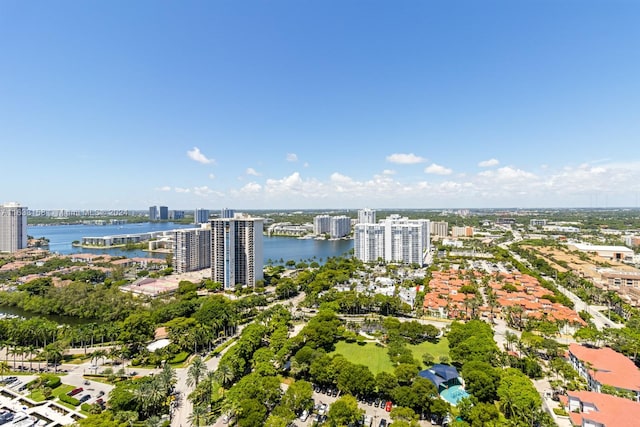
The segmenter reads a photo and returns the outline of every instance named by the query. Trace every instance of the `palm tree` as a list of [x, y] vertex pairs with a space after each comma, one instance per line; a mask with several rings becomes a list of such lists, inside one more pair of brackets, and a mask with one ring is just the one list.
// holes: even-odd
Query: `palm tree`
[[192, 427], [199, 427], [203, 418], [208, 414], [208, 408], [204, 405], [198, 405], [193, 407], [192, 413], [189, 415], [188, 420]]
[[216, 371], [216, 380], [224, 387], [225, 387], [231, 384], [235, 378], [235, 374], [233, 369], [227, 364], [221, 364]]
[[191, 364], [188, 369], [187, 376], [187, 384], [190, 388], [192, 386], [197, 387], [200, 381], [206, 374], [207, 370], [206, 365], [200, 356], [196, 356], [193, 360]]
[[2, 378], [3, 379], [5, 374], [9, 373], [11, 370], [9, 364], [5, 361], [0, 361], [0, 378]]
[[176, 381], [177, 376], [175, 370], [167, 363], [165, 363], [161, 372], [159, 373], [158, 378], [161, 383], [165, 389], [168, 395], [172, 388]]

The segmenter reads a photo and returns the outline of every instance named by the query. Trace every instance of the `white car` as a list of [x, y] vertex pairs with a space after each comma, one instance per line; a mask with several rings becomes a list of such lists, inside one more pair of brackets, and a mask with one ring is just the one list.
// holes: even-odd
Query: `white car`
[[307, 420], [309, 416], [309, 411], [305, 409], [302, 413], [299, 418], [303, 422]]

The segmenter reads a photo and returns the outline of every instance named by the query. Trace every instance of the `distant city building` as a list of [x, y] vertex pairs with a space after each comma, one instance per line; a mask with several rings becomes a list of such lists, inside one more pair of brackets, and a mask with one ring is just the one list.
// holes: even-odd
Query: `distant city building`
[[376, 211], [371, 209], [366, 208], [358, 211], [358, 221], [356, 221], [360, 224], [375, 224], [376, 222]]
[[327, 215], [319, 215], [314, 217], [314, 234], [320, 235], [330, 232], [331, 222], [331, 216]]
[[181, 273], [200, 270], [211, 267], [211, 229], [204, 223], [205, 227], [192, 229], [181, 229], [173, 231], [174, 250], [173, 261], [173, 267], [176, 272]]
[[234, 209], [224, 208], [222, 210], [221, 208], [220, 218], [234, 218], [235, 214]]
[[633, 250], [624, 246], [618, 246], [596, 245], [577, 243], [571, 243], [569, 247], [585, 253], [594, 253], [603, 258], [620, 261], [632, 259], [634, 254]]
[[156, 206], [150, 206], [149, 209], [149, 220], [151, 221], [155, 221], [159, 219], [159, 214], [158, 207]]
[[516, 222], [515, 218], [504, 217], [500, 217], [496, 219], [496, 224], [503, 225], [512, 225], [516, 223]]
[[210, 211], [206, 209], [195, 209], [194, 214], [194, 223], [197, 224], [208, 223], [210, 214]]
[[416, 263], [423, 266], [426, 254], [430, 249], [430, 221], [421, 219], [417, 220], [411, 220], [396, 215], [392, 215], [376, 224], [356, 224], [354, 230], [354, 254], [356, 258], [366, 262], [371, 262], [381, 259], [388, 262], [398, 262], [408, 264]]
[[543, 231], [549, 232], [568, 233], [578, 233], [580, 232], [580, 228], [571, 226], [551, 225], [546, 225], [542, 226]]
[[432, 221], [430, 224], [430, 231], [432, 236], [445, 237], [449, 236], [448, 235], [448, 222], [444, 221]]
[[453, 237], [472, 237], [473, 235], [473, 228], [468, 226], [454, 226], [451, 228], [452, 236]]
[[263, 218], [257, 218], [234, 216], [234, 218], [223, 218], [211, 220], [211, 264], [212, 280], [223, 284], [224, 289], [235, 289], [236, 285], [255, 287], [256, 282], [263, 279]]
[[329, 232], [331, 238], [341, 238], [347, 236], [351, 231], [351, 219], [346, 216], [335, 216], [330, 218], [330, 228]]
[[168, 220], [169, 218], [169, 210], [167, 206], [159, 206], [158, 213], [159, 211], [159, 215], [158, 219], [163, 220]]
[[530, 222], [530, 226], [535, 227], [542, 227], [547, 225], [547, 220], [545, 219], [531, 219]]
[[14, 252], [27, 247], [27, 208], [21, 206], [17, 203], [7, 203], [0, 206], [0, 252]]
[[184, 219], [185, 215], [185, 211], [183, 210], [173, 210], [169, 212], [169, 219], [172, 220], [177, 220]]

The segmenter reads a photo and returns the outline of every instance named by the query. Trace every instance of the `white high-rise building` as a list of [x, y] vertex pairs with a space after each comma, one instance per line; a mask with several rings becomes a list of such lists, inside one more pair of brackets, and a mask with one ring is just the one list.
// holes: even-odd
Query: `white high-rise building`
[[361, 224], [375, 224], [376, 222], [376, 211], [371, 209], [366, 208], [358, 211], [358, 223]]
[[223, 218], [211, 220], [211, 264], [212, 280], [223, 284], [224, 289], [235, 289], [236, 285], [255, 287], [257, 281], [263, 279], [263, 266], [264, 262], [263, 247], [263, 218], [242, 217], [237, 215], [233, 218]]
[[330, 227], [329, 232], [331, 238], [341, 238], [347, 236], [351, 231], [351, 219], [346, 216], [335, 216], [330, 218]]
[[27, 247], [27, 207], [23, 207], [16, 203], [7, 203], [0, 206], [0, 252], [13, 252]]
[[384, 237], [385, 228], [384, 224], [361, 223], [354, 226], [354, 256], [364, 262], [374, 262], [380, 259], [384, 259], [385, 254], [384, 247], [385, 242]]
[[314, 228], [313, 232], [317, 235], [328, 233], [330, 232], [331, 222], [331, 216], [327, 215], [319, 215], [314, 217]]
[[200, 270], [211, 267], [211, 231], [207, 222], [201, 228], [173, 230], [174, 247], [173, 266], [175, 271], [180, 273]]
[[408, 264], [424, 265], [424, 259], [430, 248], [430, 220], [410, 220], [393, 214], [378, 224], [357, 224], [354, 231], [354, 253], [355, 257], [365, 262], [371, 262], [381, 258], [388, 262], [398, 262]]

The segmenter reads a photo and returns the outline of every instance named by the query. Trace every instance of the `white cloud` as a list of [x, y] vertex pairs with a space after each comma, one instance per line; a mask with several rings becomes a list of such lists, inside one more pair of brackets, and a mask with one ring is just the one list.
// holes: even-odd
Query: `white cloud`
[[499, 165], [500, 162], [496, 159], [494, 158], [490, 158], [492, 159], [482, 161], [478, 163], [478, 166], [481, 167], [493, 167]]
[[386, 170], [383, 170], [382, 174], [385, 175], [395, 175], [397, 171], [389, 169], [384, 169]]
[[216, 176], [212, 173], [211, 173], [208, 175], [209, 179], [213, 179], [212, 180], [216, 178]]
[[205, 185], [185, 188], [179, 187], [156, 187], [158, 191], [172, 191], [180, 194], [178, 202], [166, 201], [175, 205], [191, 200], [194, 205], [200, 197], [223, 204], [251, 209], [257, 209], [266, 207], [287, 209], [302, 208], [356, 208], [364, 206], [396, 207], [400, 208], [497, 207], [635, 206], [640, 189], [640, 162], [616, 163], [590, 163], [548, 167], [542, 170], [538, 164], [531, 171], [522, 166], [512, 165], [463, 174], [450, 172], [449, 168], [432, 163], [428, 168], [432, 173], [448, 173], [445, 180], [425, 178], [430, 174], [414, 179], [395, 174], [393, 170], [384, 170], [365, 178], [357, 178], [341, 171], [335, 171], [323, 179], [307, 176], [297, 172], [277, 178], [266, 178], [264, 183], [250, 182], [237, 182], [224, 192], [214, 190]]
[[288, 153], [286, 156], [286, 160], [289, 162], [297, 162], [298, 160], [298, 158], [296, 154], [294, 153]]
[[306, 168], [309, 167], [309, 163], [307, 162], [306, 162], [302, 165]]
[[262, 186], [260, 184], [253, 182], [250, 183], [248, 183], [240, 189], [241, 194], [242, 193], [258, 193], [262, 190]]
[[254, 169], [250, 167], [246, 169], [246, 173], [247, 175], [256, 176], [260, 176], [261, 174], [259, 173]]
[[193, 189], [193, 193], [198, 196], [203, 197], [210, 195], [214, 193], [214, 190], [211, 189], [207, 186], [202, 186], [200, 187], [194, 187]]
[[386, 159], [388, 162], [400, 164], [414, 164], [426, 162], [427, 159], [416, 155], [412, 153], [406, 154], [398, 153], [394, 153], [394, 154], [387, 156]]
[[453, 172], [452, 169], [433, 163], [432, 164], [425, 168], [424, 172], [426, 173], [438, 175], [449, 175]]
[[215, 162], [214, 159], [207, 158], [200, 150], [198, 147], [194, 147], [192, 150], [188, 150], [187, 153], [188, 157], [193, 160], [199, 163], [204, 164], [210, 164]]

